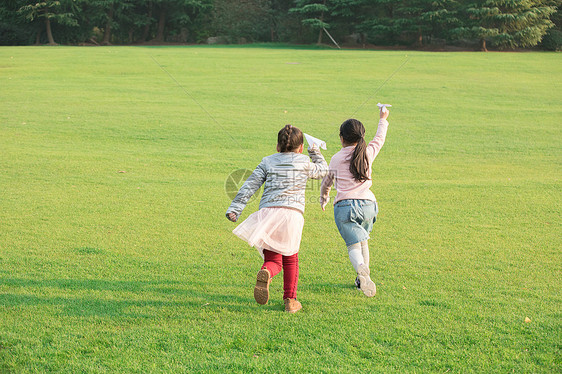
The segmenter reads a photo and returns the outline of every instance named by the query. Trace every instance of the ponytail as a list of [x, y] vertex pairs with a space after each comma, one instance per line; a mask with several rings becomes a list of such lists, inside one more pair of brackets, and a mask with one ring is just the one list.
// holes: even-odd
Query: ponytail
[[354, 151], [350, 160], [350, 165], [349, 170], [356, 181], [361, 182], [369, 179], [368, 173], [369, 169], [369, 164], [366, 151], [367, 145], [364, 139], [365, 128], [361, 122], [355, 119], [347, 119], [340, 127], [340, 135], [346, 143], [356, 143]]
[[369, 179], [367, 175], [368, 175], [369, 164], [368, 162], [366, 150], [367, 145], [363, 137], [361, 137], [358, 142], [353, 153], [352, 158], [350, 164], [350, 171], [354, 178], [359, 182], [361, 182]]

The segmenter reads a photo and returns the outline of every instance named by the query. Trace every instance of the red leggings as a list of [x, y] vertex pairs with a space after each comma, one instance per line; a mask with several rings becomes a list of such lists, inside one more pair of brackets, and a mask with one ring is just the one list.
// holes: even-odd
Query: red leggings
[[267, 250], [264, 250], [264, 262], [262, 269], [266, 268], [270, 273], [272, 278], [282, 270], [284, 271], [283, 276], [284, 286], [283, 284], [284, 292], [283, 299], [292, 298], [292, 299], [296, 298], [296, 294], [298, 281], [298, 274], [299, 270], [298, 263], [298, 253], [290, 256], [284, 256], [278, 253]]

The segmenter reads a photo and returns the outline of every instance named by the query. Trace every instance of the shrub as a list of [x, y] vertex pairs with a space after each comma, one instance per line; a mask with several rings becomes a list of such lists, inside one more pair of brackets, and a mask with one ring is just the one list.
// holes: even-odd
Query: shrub
[[24, 28], [16, 24], [11, 24], [0, 21], [0, 45], [6, 46], [13, 45], [20, 45], [29, 44], [30, 40], [29, 32]]
[[562, 31], [554, 29], [550, 29], [545, 35], [542, 40], [541, 45], [543, 49], [554, 51], [558, 51], [562, 50]]

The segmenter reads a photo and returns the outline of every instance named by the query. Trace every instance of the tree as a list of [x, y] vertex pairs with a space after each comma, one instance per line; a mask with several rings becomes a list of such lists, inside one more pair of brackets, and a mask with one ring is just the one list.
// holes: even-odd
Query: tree
[[118, 10], [115, 8], [119, 7], [123, 8], [123, 4], [127, 4], [127, 1], [107, 0], [91, 0], [88, 4], [96, 9], [95, 15], [97, 20], [98, 27], [103, 31], [103, 37], [101, 43], [103, 45], [107, 45], [111, 44], [112, 28], [116, 27], [115, 26], [115, 17]]
[[[45, 23], [45, 28], [50, 46], [51, 45], [56, 45], [52, 32], [52, 21], [69, 26], [77, 26], [78, 24], [72, 12], [64, 12], [64, 9], [60, 1], [49, 0], [41, 2], [38, 2], [34, 4], [26, 5], [22, 6], [18, 11], [23, 14], [28, 21], [33, 22], [39, 19], [44, 19]], [[72, 0], [68, 5], [72, 6]]]
[[17, 11], [25, 4], [25, 0], [4, 0], [0, 5], [0, 45], [20, 45], [29, 43], [31, 39], [36, 33], [29, 25], [25, 19]]
[[166, 29], [169, 25], [181, 28], [190, 26], [195, 24], [198, 17], [203, 13], [212, 9], [212, 0], [153, 0], [148, 2], [149, 6], [149, 15], [151, 15], [153, 8], [157, 16], [156, 34], [152, 40], [154, 42], [165, 42], [167, 34]]
[[353, 42], [384, 44], [416, 44], [420, 46], [438, 38], [452, 41], [466, 39], [480, 42], [482, 50], [486, 50], [487, 44], [501, 48], [532, 47], [544, 38], [543, 48], [559, 49], [562, 42], [562, 31], [560, 27], [560, 11], [555, 12], [562, 4], [562, 0], [1, 0], [0, 5], [0, 45], [24, 44], [33, 42], [54, 44], [93, 41], [92, 36], [96, 35], [99, 44], [147, 42], [199, 42], [212, 35], [225, 36], [231, 40], [309, 42], [322, 43], [324, 30], [328, 29], [335, 39]]
[[468, 5], [465, 10], [467, 16], [466, 25], [457, 29], [458, 34], [470, 35], [480, 40], [480, 49], [487, 52], [487, 39], [500, 48], [532, 47], [538, 44], [548, 29], [554, 25], [549, 17], [556, 11], [555, 7], [542, 0], [481, 0]]
[[372, 0], [331, 0], [330, 13], [330, 24], [333, 34], [338, 38], [353, 36], [355, 42], [366, 43], [366, 34], [361, 27], [365, 20], [374, 18], [377, 10]]
[[226, 36], [230, 42], [235, 42], [242, 39], [247, 39], [251, 41], [262, 41], [274, 37], [273, 25], [274, 21], [271, 6], [271, 0], [214, 0], [214, 14], [213, 27], [217, 36]]
[[397, 2], [394, 0], [372, 0], [370, 1], [366, 1], [363, 12], [359, 12], [360, 22], [357, 28], [358, 31], [366, 35], [370, 41], [379, 44], [391, 44], [396, 38], [396, 31], [393, 26], [394, 13]]
[[546, 32], [541, 42], [542, 49], [557, 51], [562, 50], [562, 0], [553, 0], [547, 5], [556, 6], [558, 11], [551, 16], [551, 20], [554, 24], [554, 26]]
[[393, 9], [392, 26], [397, 34], [403, 34], [407, 36], [412, 36], [416, 45], [420, 48], [423, 44], [424, 36], [443, 36], [443, 30], [447, 28], [450, 24], [455, 22], [455, 17], [453, 10], [456, 3], [454, 0], [409, 0], [397, 2]]
[[290, 9], [290, 12], [300, 14], [303, 19], [301, 20], [302, 24], [311, 28], [319, 31], [318, 36], [317, 44], [322, 44], [322, 32], [325, 28], [329, 28], [331, 26], [324, 20], [330, 9], [327, 7], [327, 0], [316, 1], [304, 0], [296, 0], [296, 7]]
[[363, 18], [357, 29], [368, 34], [370, 39], [380, 43], [390, 44], [395, 42], [413, 44], [421, 48], [425, 39], [438, 38], [446, 39], [448, 31], [451, 27], [458, 27], [458, 22], [456, 11], [459, 3], [455, 0], [363, 0], [362, 10], [358, 14]]

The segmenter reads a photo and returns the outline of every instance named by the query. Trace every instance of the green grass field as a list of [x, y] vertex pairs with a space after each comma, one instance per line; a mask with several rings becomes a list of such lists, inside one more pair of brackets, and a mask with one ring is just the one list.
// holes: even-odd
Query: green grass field
[[[2, 47], [0, 55], [0, 373], [57, 372], [69, 373], [250, 372], [433, 372], [437, 373], [498, 372], [558, 372], [561, 365], [561, 286], [562, 90], [562, 55], [551, 53], [436, 53], [266, 48]], [[374, 164], [374, 186], [381, 210], [370, 241], [372, 275], [379, 293], [370, 300], [353, 288], [354, 275], [344, 244], [335, 227], [332, 208], [323, 213], [317, 204], [308, 203], [300, 255], [299, 297], [305, 309], [293, 316], [283, 312], [281, 275], [273, 280], [270, 304], [261, 307], [253, 300], [253, 288], [261, 260], [256, 251], [230, 233], [235, 226], [223, 216], [230, 202], [223, 185], [232, 170], [254, 168], [264, 156], [275, 153], [277, 131], [287, 122], [328, 141], [327, 159], [339, 150], [338, 128], [342, 121], [353, 115], [366, 125], [369, 138], [377, 131], [377, 101], [393, 103], [386, 144]], [[307, 199], [317, 198], [319, 183], [310, 183]], [[377, 88], [405, 61], [409, 61], [373, 96]], [[242, 219], [258, 209], [256, 200], [245, 209]], [[153, 58], [188, 91], [183, 91]]]

